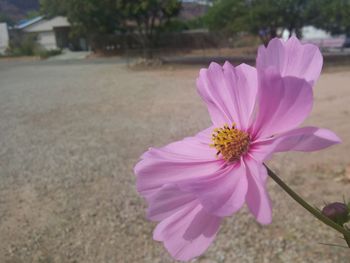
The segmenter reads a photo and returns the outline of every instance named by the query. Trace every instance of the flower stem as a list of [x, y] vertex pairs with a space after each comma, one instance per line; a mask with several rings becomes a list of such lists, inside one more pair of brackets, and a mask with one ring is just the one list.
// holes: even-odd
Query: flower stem
[[265, 165], [266, 168], [270, 177], [286, 192], [297, 202], [307, 210], [314, 216], [325, 224], [331, 227], [341, 233], [344, 237], [347, 243], [349, 248], [350, 248], [350, 231], [347, 230], [340, 225], [334, 222], [330, 219], [323, 215], [320, 211], [313, 207], [309, 204], [280, 179], [276, 174]]

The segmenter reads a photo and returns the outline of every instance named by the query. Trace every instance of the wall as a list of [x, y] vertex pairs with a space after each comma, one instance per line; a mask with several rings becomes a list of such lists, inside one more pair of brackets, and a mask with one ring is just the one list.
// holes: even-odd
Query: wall
[[23, 31], [27, 32], [38, 33], [36, 32], [50, 31], [54, 29], [52, 28], [59, 27], [70, 27], [70, 23], [68, 21], [66, 17], [65, 17], [58, 16], [51, 19], [44, 19], [38, 22], [28, 26], [27, 27], [23, 29]]
[[7, 25], [6, 23], [0, 23], [0, 54], [4, 54], [7, 48], [8, 48], [9, 42], [9, 36], [8, 32]]
[[44, 49], [48, 50], [57, 49], [56, 39], [54, 31], [47, 31], [45, 32], [39, 32], [37, 35], [37, 41]]

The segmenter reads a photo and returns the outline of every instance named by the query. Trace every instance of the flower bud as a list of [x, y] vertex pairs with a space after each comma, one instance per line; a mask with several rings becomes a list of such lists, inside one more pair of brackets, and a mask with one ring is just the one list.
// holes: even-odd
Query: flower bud
[[350, 212], [348, 207], [346, 204], [338, 202], [334, 202], [336, 203], [332, 203], [325, 206], [322, 211], [322, 214], [338, 224], [342, 225], [350, 220], [349, 213]]

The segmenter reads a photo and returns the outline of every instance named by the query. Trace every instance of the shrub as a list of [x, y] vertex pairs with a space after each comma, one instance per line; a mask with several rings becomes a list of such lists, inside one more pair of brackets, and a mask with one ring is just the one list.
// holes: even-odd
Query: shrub
[[38, 57], [39, 55], [41, 59], [45, 59], [49, 57], [58, 55], [62, 53], [62, 50], [58, 49], [54, 49], [52, 50], [41, 50], [38, 52], [37, 53]]

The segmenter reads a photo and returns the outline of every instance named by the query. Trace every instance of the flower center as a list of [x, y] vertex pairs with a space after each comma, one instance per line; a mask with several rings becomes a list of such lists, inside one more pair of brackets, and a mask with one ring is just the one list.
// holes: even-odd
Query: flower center
[[224, 125], [223, 128], [215, 128], [212, 134], [212, 139], [213, 143], [209, 146], [214, 147], [217, 149], [217, 156], [222, 155], [223, 159], [229, 162], [233, 162], [239, 160], [241, 156], [247, 152], [249, 147], [250, 139], [249, 134], [243, 131], [236, 129], [234, 123], [231, 128], [227, 125]]

